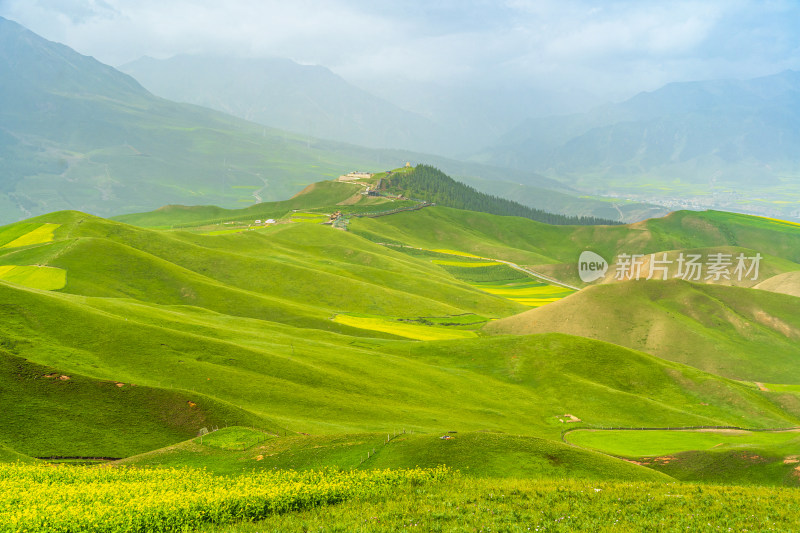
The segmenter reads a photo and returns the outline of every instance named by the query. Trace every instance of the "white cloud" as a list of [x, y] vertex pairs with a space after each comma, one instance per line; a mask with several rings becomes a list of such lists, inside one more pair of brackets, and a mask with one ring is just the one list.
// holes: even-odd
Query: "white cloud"
[[42, 35], [115, 65], [146, 55], [165, 57], [182, 53], [216, 53], [255, 56], [280, 56], [328, 66], [354, 80], [406, 80], [454, 85], [503, 83], [555, 90], [591, 90], [603, 96], [616, 98], [671, 81], [725, 76], [746, 77], [789, 67], [800, 68], [798, 37], [800, 25], [800, 7], [793, 0], [679, 0], [667, 2], [564, 0], [464, 0], [414, 1], [405, 2], [356, 0], [214, 0], [0, 0], [0, 14], [23, 24]]

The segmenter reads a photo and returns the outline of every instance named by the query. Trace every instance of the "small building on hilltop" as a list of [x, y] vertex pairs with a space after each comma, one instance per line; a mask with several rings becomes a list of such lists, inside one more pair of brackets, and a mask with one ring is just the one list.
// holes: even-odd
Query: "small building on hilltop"
[[371, 178], [374, 174], [359, 171], [355, 171], [339, 177], [338, 181], [344, 182], [351, 181], [355, 181], [361, 179], [366, 179]]

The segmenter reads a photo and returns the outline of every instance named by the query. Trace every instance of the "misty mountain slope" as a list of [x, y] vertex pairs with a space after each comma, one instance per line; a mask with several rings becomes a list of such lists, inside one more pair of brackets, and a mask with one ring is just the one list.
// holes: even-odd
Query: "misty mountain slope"
[[744, 81], [729, 80], [670, 84], [654, 92], [640, 94], [619, 104], [605, 106], [585, 114], [529, 120], [513, 130], [497, 145], [475, 158], [483, 162], [533, 170], [594, 192], [605, 194], [615, 193], [646, 199], [682, 198], [706, 206], [715, 206], [756, 213], [800, 216], [794, 203], [800, 198], [800, 156], [800, 131], [796, 126], [800, 117], [800, 72], [787, 71], [780, 74]]
[[368, 150], [335, 143], [318, 146], [315, 141], [274, 130], [203, 108], [175, 103], [153, 96], [128, 76], [64, 46], [41, 38], [13, 22], [0, 18], [0, 178], [0, 221], [7, 222], [28, 216], [61, 209], [77, 209], [102, 214], [142, 211], [169, 203], [239, 205], [289, 196], [320, 175], [333, 177], [374, 160], [375, 155]]
[[168, 99], [209, 107], [254, 122], [308, 136], [335, 140], [375, 148], [396, 148], [430, 152], [439, 152], [443, 144], [444, 130], [428, 119], [404, 110], [349, 83], [324, 67], [301, 65], [287, 59], [276, 58], [264, 59], [181, 55], [163, 61], [146, 57], [119, 67], [154, 93]]
[[[41, 38], [12, 21], [0, 18], [0, 209], [0, 224], [52, 211], [73, 209], [103, 215], [148, 211], [167, 204], [213, 204], [229, 208], [290, 197], [309, 183], [357, 169], [371, 170], [396, 167], [408, 161], [427, 161], [459, 176], [480, 176], [487, 179], [509, 178], [535, 186], [569, 193], [569, 189], [556, 181], [527, 172], [510, 171], [400, 150], [377, 150], [280, 131], [194, 105], [179, 104], [153, 96], [130, 77], [62, 45]], [[386, 130], [402, 132], [403, 117], [383, 124]], [[415, 136], [433, 130], [423, 124], [414, 131]]]

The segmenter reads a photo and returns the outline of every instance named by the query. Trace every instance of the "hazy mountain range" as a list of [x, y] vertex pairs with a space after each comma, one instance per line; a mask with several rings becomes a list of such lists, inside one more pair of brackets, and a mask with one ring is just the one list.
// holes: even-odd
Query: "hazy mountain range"
[[642, 93], [620, 104], [608, 105], [587, 113], [527, 120], [504, 136], [502, 140], [473, 159], [512, 168], [525, 168], [556, 178], [582, 189], [601, 194], [614, 194], [656, 201], [660, 198], [739, 210], [796, 217], [800, 216], [797, 204], [800, 179], [800, 72], [787, 71], [779, 74], [745, 81], [727, 80], [670, 84], [654, 92]]
[[[432, 164], [490, 194], [518, 200], [532, 207], [567, 214], [635, 221], [679, 207], [700, 208], [710, 207], [798, 219], [798, 113], [800, 74], [793, 72], [747, 81], [680, 83], [584, 114], [526, 120], [521, 125], [495, 124], [510, 130], [501, 140], [461, 162], [429, 153], [452, 150], [460, 138], [481, 138], [490, 139], [495, 134], [470, 130], [487, 111], [475, 106], [474, 115], [452, 124], [410, 112], [350, 84], [325, 68], [299, 65], [286, 59], [244, 60], [183, 56], [164, 61], [144, 59], [125, 66], [160, 95], [154, 96], [131, 77], [57, 43], [45, 40], [12, 21], [0, 20], [0, 223], [59, 209], [76, 209], [104, 215], [148, 210], [169, 203], [239, 206], [291, 196], [309, 182], [355, 169], [380, 170], [410, 161]], [[161, 95], [219, 109], [224, 113], [195, 105], [174, 103]], [[617, 196], [611, 202], [585, 195]]]
[[[181, 56], [166, 60], [143, 59], [121, 67], [160, 96], [212, 107], [259, 123], [300, 133], [376, 147], [397, 147], [442, 153], [457, 153], [471, 161], [548, 176], [575, 188], [595, 194], [658, 203], [667, 207], [716, 208], [798, 218], [800, 211], [792, 205], [797, 200], [796, 177], [800, 171], [797, 153], [800, 143], [800, 131], [796, 126], [800, 108], [800, 74], [792, 71], [757, 79], [673, 83], [653, 92], [640, 94], [622, 103], [605, 105], [585, 113], [525, 119], [525, 95], [499, 91], [494, 98], [484, 93], [485, 104], [465, 105], [460, 92], [433, 113], [428, 108], [421, 114], [405, 111], [348, 83], [325, 68], [302, 66], [287, 60], [251, 60], [189, 56]], [[515, 102], [520, 110], [515, 124], [506, 112], [503, 120], [490, 120], [503, 114], [496, 110]], [[491, 147], [476, 150], [480, 139]]]
[[0, 211], [3, 222], [58, 209], [80, 209], [100, 214], [140, 211], [169, 203], [214, 203], [229, 204], [290, 196], [318, 175], [335, 175], [375, 156], [354, 150], [346, 153], [342, 146], [318, 147], [311, 141], [203, 108], [176, 103], [153, 96], [132, 78], [60, 44], [45, 40], [12, 21], [0, 19], [0, 158]]
[[324, 67], [301, 65], [283, 58], [254, 59], [202, 56], [177, 56], [166, 60], [144, 58], [119, 67], [153, 93], [172, 100], [200, 105], [228, 113], [247, 120], [315, 138], [324, 138], [374, 148], [394, 148], [436, 153], [447, 153], [445, 129], [431, 120], [398, 107], [350, 84]]
[[[433, 164], [457, 177], [483, 180], [479, 188], [500, 196], [511, 182], [526, 189], [529, 206], [552, 211], [554, 205], [565, 214], [617, 218], [619, 213], [606, 202], [574, 196], [578, 192], [563, 184], [528, 171], [502, 169], [406, 150], [378, 150], [275, 129], [203, 107], [177, 103], [153, 95], [129, 76], [65, 46], [44, 39], [13, 22], [0, 18], [0, 157], [0, 224], [60, 209], [75, 209], [102, 215], [145, 211], [168, 204], [239, 206], [290, 197], [312, 181], [334, 177], [355, 169], [380, 170], [410, 161]], [[423, 120], [364, 93], [361, 102], [370, 109], [386, 110], [384, 131], [412, 132], [433, 133]], [[277, 61], [289, 70], [336, 80], [325, 71]], [[639, 219], [648, 207], [625, 210], [625, 219]], [[361, 124], [352, 128], [356, 135], [374, 131]], [[292, 108], [276, 96], [270, 106]], [[328, 123], [347, 121], [341, 113]], [[282, 116], [298, 115], [300, 111], [291, 109]], [[502, 191], [493, 184], [507, 181]], [[316, 122], [316, 115], [303, 111]]]

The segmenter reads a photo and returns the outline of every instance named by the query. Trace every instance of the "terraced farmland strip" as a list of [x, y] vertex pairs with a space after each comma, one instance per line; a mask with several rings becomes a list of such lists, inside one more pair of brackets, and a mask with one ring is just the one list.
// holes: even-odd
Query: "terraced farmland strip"
[[31, 288], [46, 290], [58, 290], [64, 288], [66, 284], [66, 271], [60, 268], [40, 266], [32, 266], [0, 265], [0, 280], [4, 280]]
[[345, 325], [369, 330], [378, 331], [417, 340], [447, 340], [473, 338], [478, 336], [474, 331], [411, 324], [380, 318], [362, 317], [340, 314], [335, 317], [334, 321]]
[[54, 232], [61, 224], [57, 224], [46, 223], [33, 230], [1, 246], [0, 248], [11, 248], [27, 246], [52, 242], [54, 238]]

